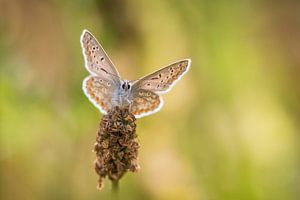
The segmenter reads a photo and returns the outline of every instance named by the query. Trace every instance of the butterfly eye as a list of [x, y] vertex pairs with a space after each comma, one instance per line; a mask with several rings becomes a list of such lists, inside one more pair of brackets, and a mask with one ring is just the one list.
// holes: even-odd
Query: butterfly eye
[[122, 89], [125, 89], [125, 84], [122, 84]]
[[130, 88], [130, 84], [128, 84], [128, 91]]

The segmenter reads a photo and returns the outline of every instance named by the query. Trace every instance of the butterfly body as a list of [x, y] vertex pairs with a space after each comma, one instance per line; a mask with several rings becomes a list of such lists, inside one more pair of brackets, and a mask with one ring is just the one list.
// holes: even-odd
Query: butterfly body
[[111, 109], [116, 106], [122, 107], [125, 106], [129, 106], [130, 110], [137, 118], [152, 114], [160, 110], [163, 104], [163, 101], [160, 94], [168, 92], [177, 81], [188, 71], [191, 61], [190, 59], [181, 60], [167, 66], [155, 72], [134, 81], [123, 80], [102, 47], [97, 41], [95, 37], [88, 31], [84, 30], [81, 37], [81, 42], [86, 69], [90, 72], [90, 76], [84, 79], [83, 84], [83, 88], [84, 92], [91, 102], [104, 114], [105, 114]]
[[119, 88], [116, 88], [114, 93], [111, 98], [112, 104], [112, 106], [117, 106], [121, 107], [130, 105], [132, 103], [133, 97], [131, 89], [131, 84], [126, 80], [122, 80], [121, 84], [120, 84]]

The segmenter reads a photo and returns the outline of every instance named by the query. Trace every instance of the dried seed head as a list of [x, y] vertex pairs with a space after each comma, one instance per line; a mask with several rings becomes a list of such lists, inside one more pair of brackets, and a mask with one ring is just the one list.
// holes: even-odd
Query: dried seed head
[[103, 186], [103, 181], [106, 176], [113, 181], [117, 181], [123, 176], [125, 172], [129, 171], [136, 172], [140, 169], [138, 162], [138, 152], [139, 144], [137, 140], [135, 118], [133, 114], [129, 112], [129, 108], [124, 108], [114, 107], [101, 119], [100, 126], [97, 132], [96, 141], [94, 148], [95, 153], [96, 151], [95, 170], [99, 176], [98, 187], [100, 190]]

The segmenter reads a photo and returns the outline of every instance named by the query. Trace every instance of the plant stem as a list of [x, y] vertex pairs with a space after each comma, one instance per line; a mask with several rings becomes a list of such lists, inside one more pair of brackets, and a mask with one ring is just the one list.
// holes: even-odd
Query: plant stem
[[117, 180], [114, 181], [112, 181], [112, 191], [111, 189], [112, 193], [112, 197], [114, 197], [111, 199], [118, 200], [119, 185], [119, 181]]

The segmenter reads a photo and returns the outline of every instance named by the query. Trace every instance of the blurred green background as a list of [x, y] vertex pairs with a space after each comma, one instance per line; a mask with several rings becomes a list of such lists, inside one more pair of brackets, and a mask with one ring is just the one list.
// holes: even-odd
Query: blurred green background
[[96, 157], [92, 150], [101, 114], [86, 98], [81, 90], [82, 80], [89, 74], [85, 69], [79, 38], [84, 28], [90, 30], [103, 45], [124, 78], [135, 79], [179, 59], [192, 58], [191, 69], [170, 93], [164, 95], [165, 104], [162, 110], [156, 114], [138, 120], [137, 131], [141, 145], [139, 154], [141, 170], [138, 174], [127, 173], [120, 182], [120, 199], [201, 199], [256, 200], [299, 199], [300, 193], [299, 137], [300, 122], [300, 1], [222, 1], [194, 0], [180, 1], [100, 0], [48, 1], [28, 0], [0, 0], [0, 56], [1, 84], [0, 191], [1, 199], [11, 200], [16, 199], [109, 199], [111, 185], [107, 180], [102, 191], [96, 190], [97, 175], [94, 171], [93, 161]]

